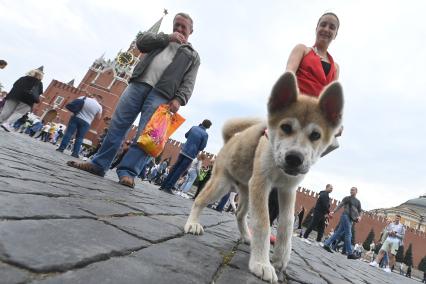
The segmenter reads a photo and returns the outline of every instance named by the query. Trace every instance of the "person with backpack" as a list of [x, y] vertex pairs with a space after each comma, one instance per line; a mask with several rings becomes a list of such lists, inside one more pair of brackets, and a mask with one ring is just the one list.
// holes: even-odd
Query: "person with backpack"
[[21, 116], [31, 111], [33, 105], [40, 102], [39, 97], [43, 92], [43, 86], [41, 81], [44, 75], [43, 70], [43, 65], [37, 69], [29, 71], [26, 76], [21, 77], [14, 83], [12, 88], [5, 99], [6, 101], [0, 114], [0, 125], [5, 131], [10, 132], [10, 124]]
[[79, 97], [78, 100], [84, 100], [81, 109], [72, 116], [69, 121], [59, 148], [55, 150], [61, 152], [65, 150], [74, 134], [76, 132], [76, 137], [71, 156], [79, 158], [80, 149], [83, 141], [84, 137], [90, 128], [90, 125], [95, 118], [95, 117], [100, 119], [102, 114], [102, 108], [94, 96], [90, 95], [86, 97]]

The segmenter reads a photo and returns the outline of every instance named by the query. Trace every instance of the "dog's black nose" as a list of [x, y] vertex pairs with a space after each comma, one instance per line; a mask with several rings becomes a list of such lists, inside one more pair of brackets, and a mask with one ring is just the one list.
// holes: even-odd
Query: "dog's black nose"
[[301, 153], [297, 152], [288, 152], [285, 157], [285, 161], [288, 167], [295, 168], [296, 168], [302, 165], [303, 163], [303, 157]]

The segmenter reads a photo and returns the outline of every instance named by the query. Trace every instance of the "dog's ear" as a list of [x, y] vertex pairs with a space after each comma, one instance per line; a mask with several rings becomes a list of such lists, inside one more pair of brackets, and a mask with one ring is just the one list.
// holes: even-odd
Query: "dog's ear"
[[337, 82], [333, 82], [326, 87], [322, 93], [319, 100], [319, 105], [322, 112], [325, 116], [328, 122], [333, 126], [339, 125], [342, 119], [344, 101], [343, 94], [343, 90], [341, 84]]
[[297, 83], [295, 75], [291, 72], [286, 72], [281, 76], [275, 84], [272, 90], [271, 95], [268, 102], [268, 112], [271, 113], [287, 108], [289, 106], [297, 100], [298, 90]]

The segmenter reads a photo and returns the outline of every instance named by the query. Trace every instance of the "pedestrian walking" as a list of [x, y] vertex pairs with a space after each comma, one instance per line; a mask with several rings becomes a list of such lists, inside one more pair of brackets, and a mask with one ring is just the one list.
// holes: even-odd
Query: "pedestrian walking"
[[375, 245], [374, 241], [372, 241], [369, 246], [369, 250], [365, 255], [365, 259], [369, 262], [371, 262], [374, 258]]
[[5, 131], [10, 132], [10, 124], [19, 117], [31, 111], [34, 104], [40, 102], [39, 97], [43, 92], [43, 85], [41, 81], [44, 75], [43, 70], [43, 65], [37, 69], [29, 71], [26, 76], [21, 77], [14, 83], [12, 88], [4, 100], [6, 100], [0, 115], [0, 125]]
[[406, 275], [405, 276], [409, 278], [411, 278], [411, 271], [412, 273], [411, 265], [408, 265]]
[[324, 233], [326, 217], [327, 217], [329, 213], [330, 203], [329, 193], [331, 193], [334, 187], [330, 184], [327, 184], [325, 190], [320, 192], [314, 210], [312, 219], [310, 223], [303, 236], [305, 242], [309, 243], [308, 238], [313, 229], [317, 229], [317, 235], [316, 240], [319, 244], [322, 240], [323, 234]]
[[[202, 190], [210, 178], [211, 177], [213, 165], [210, 165], [206, 168], [208, 169], [202, 170], [196, 193], [193, 198], [195, 200], [196, 198]], [[213, 162], [212, 159], [211, 162]]]
[[351, 242], [352, 232], [352, 223], [361, 221], [361, 205], [360, 201], [356, 197], [357, 191], [358, 191], [356, 187], [352, 187], [350, 191], [350, 196], [345, 197], [341, 202], [329, 215], [332, 217], [336, 211], [344, 207], [344, 211], [341, 216], [339, 228], [335, 232], [332, 237], [326, 240], [323, 247], [326, 251], [333, 252], [330, 246], [334, 241], [340, 239], [343, 235], [344, 239], [344, 249], [347, 255], [347, 259], [356, 259], [360, 258], [353, 254]]
[[221, 212], [222, 212], [229, 199], [231, 192], [229, 192], [223, 196], [220, 200], [218, 204], [215, 209], [216, 211]]
[[171, 112], [177, 112], [180, 106], [187, 104], [192, 94], [200, 62], [199, 55], [188, 41], [193, 29], [193, 19], [186, 13], [177, 13], [173, 21], [173, 33], [169, 35], [162, 33], [143, 32], [136, 40], [136, 46], [144, 55], [135, 67], [127, 88], [121, 96], [110, 123], [108, 134], [98, 152], [90, 162], [84, 163], [69, 161], [68, 165], [103, 177], [111, 165], [129, 128], [140, 114], [139, 126], [131, 147], [117, 167], [117, 173], [120, 184], [133, 188], [135, 184], [134, 179], [139, 175], [151, 157], [137, 145], [137, 139], [160, 104], [168, 104]]
[[55, 144], [62, 139], [62, 138], [64, 134], [64, 130], [62, 125], [59, 125], [59, 126], [54, 135], [54, 137], [52, 143]]
[[29, 130], [29, 133], [28, 133], [30, 137], [32, 137], [42, 129], [43, 125], [43, 121], [41, 121], [37, 119], [35, 120], [34, 120]]
[[399, 268], [400, 272], [400, 275], [404, 275], [404, 264], [402, 261], [400, 264], [400, 270]]
[[186, 170], [199, 153], [201, 151], [206, 147], [208, 139], [207, 129], [209, 129], [212, 123], [206, 118], [200, 125], [191, 127], [191, 129], [184, 135], [187, 139], [185, 143], [182, 147], [181, 151], [176, 162], [173, 166], [170, 172], [161, 185], [160, 189], [168, 193], [173, 194], [172, 190], [174, 187], [177, 181]]
[[18, 119], [13, 123], [13, 128], [16, 130], [14, 131], [18, 131], [23, 124], [28, 120], [29, 116], [29, 112], [28, 112], [23, 115], [23, 116]]
[[46, 142], [48, 137], [48, 133], [50, 128], [50, 124], [49, 122], [47, 123], [42, 126], [40, 134], [34, 138], [36, 139], [40, 138], [41, 141]]
[[304, 217], [305, 211], [305, 209], [303, 205], [301, 205], [300, 209], [297, 215], [298, 217], [298, 225], [297, 229], [302, 229], [302, 222]]
[[197, 158], [193, 160], [188, 171], [187, 177], [183, 183], [180, 188], [181, 189], [183, 193], [187, 193], [191, 188], [194, 182], [199, 175], [201, 170], [202, 164], [206, 158], [205, 154], [201, 153], [202, 154], [199, 154]]
[[405, 234], [405, 228], [400, 221], [401, 217], [398, 213], [393, 222], [387, 225], [385, 229], [386, 231], [386, 238], [380, 250], [378, 255], [375, 260], [370, 263], [370, 266], [379, 267], [379, 265], [386, 252], [389, 259], [389, 262], [384, 269], [384, 271], [389, 273], [391, 272], [391, 268], [395, 263], [395, 257], [400, 246], [403, 245], [403, 241]]
[[164, 160], [159, 164], [158, 169], [156, 176], [154, 180], [154, 184], [160, 185], [162, 181], [165, 178], [164, 175], [167, 169], [170, 165], [171, 158], [170, 157]]
[[73, 115], [70, 119], [67, 126], [62, 140], [60, 146], [56, 150], [60, 152], [64, 152], [68, 145], [75, 132], [75, 139], [73, 148], [71, 156], [79, 158], [80, 151], [83, 141], [84, 137], [89, 130], [92, 121], [96, 118], [100, 119], [102, 114], [102, 108], [94, 96], [88, 94], [87, 98], [82, 96], [77, 99], [84, 99], [84, 103], [82, 109], [78, 113]]

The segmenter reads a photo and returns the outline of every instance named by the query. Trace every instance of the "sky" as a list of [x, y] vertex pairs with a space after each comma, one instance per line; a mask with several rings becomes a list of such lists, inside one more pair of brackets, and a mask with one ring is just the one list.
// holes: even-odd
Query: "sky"
[[343, 120], [344, 132], [339, 142], [342, 147], [316, 162], [300, 186], [316, 191], [324, 189], [327, 183], [333, 184], [334, 190], [330, 197], [341, 199], [348, 194], [351, 186], [358, 186], [358, 196], [365, 210], [395, 206], [426, 193], [425, 157], [426, 84], [424, 67], [426, 63], [426, 23], [424, 19], [425, 1], [362, 0], [354, 1], [329, 0], [245, 1], [180, 1], [82, 0], [64, 1], [0, 0], [0, 38], [0, 58], [8, 61], [9, 65], [0, 72], [0, 81], [7, 92], [16, 80], [31, 69], [44, 65], [45, 76], [43, 82], [46, 88], [53, 79], [65, 82], [75, 79], [78, 84], [95, 59], [105, 53], [105, 58], [114, 58], [120, 50], [126, 50], [138, 31], [148, 30], [161, 16], [165, 7], [170, 13], [164, 18], [160, 31], [171, 34], [173, 15], [179, 12], [188, 12], [194, 20], [194, 31], [189, 40], [200, 54], [201, 62], [194, 91], [189, 104], [180, 110], [186, 121], [172, 138], [184, 141], [184, 133], [193, 125], [199, 124], [205, 118], [212, 120], [213, 125], [209, 130], [208, 152], [217, 153], [222, 146], [221, 127], [227, 119], [235, 117], [266, 117], [266, 103], [273, 84], [284, 71], [289, 54], [295, 45], [301, 43], [312, 47], [315, 39], [315, 29], [318, 19], [324, 12], [331, 11], [338, 15], [341, 23], [337, 37], [330, 45], [329, 52], [340, 67], [340, 81], [344, 88], [345, 106]]

